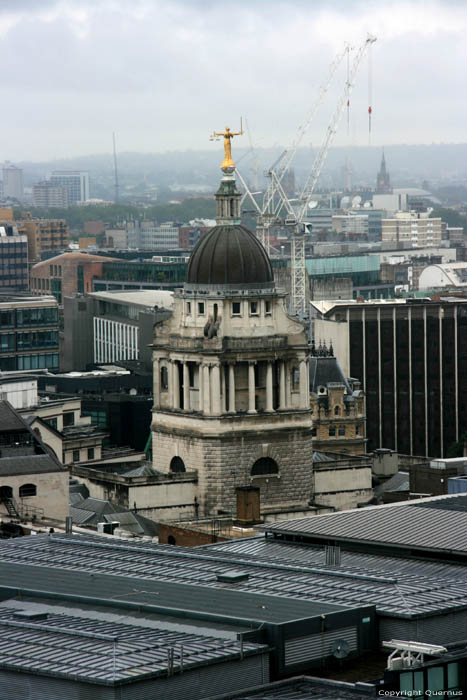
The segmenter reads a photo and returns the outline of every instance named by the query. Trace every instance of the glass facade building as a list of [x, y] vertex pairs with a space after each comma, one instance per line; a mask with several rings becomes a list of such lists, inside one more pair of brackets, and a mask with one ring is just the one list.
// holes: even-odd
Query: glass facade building
[[28, 248], [27, 237], [24, 235], [19, 235], [15, 225], [0, 225], [0, 290], [25, 291], [28, 289]]
[[32, 298], [24, 296], [0, 295], [0, 371], [10, 371], [47, 368], [53, 370], [59, 370], [58, 304], [53, 297]]

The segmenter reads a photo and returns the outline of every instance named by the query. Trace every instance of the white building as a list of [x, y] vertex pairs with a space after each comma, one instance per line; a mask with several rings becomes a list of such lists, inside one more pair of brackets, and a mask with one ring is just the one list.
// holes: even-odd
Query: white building
[[450, 287], [467, 287], [467, 262], [460, 262], [458, 263], [451, 263], [431, 265], [425, 268], [421, 273], [419, 279], [419, 289], [432, 289]]
[[[171, 309], [173, 305], [173, 293], [169, 291], [157, 290], [141, 290], [130, 292], [97, 292], [91, 295], [97, 302], [97, 308], [93, 320], [94, 352], [94, 362], [99, 363], [108, 363], [120, 361], [141, 359], [141, 350], [150, 343], [155, 310]], [[149, 332], [146, 337], [145, 326]]]
[[11, 164], [6, 163], [3, 167], [3, 194], [4, 198], [13, 198], [21, 201], [24, 197], [24, 191], [23, 170]]
[[51, 176], [50, 181], [53, 185], [65, 188], [67, 192], [69, 205], [73, 205], [79, 202], [84, 202], [89, 200], [89, 173], [86, 171], [54, 171]]

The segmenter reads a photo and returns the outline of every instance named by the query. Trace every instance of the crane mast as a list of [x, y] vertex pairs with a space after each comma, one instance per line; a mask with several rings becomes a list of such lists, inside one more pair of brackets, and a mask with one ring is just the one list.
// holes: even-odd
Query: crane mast
[[291, 265], [292, 269], [292, 312], [300, 318], [306, 317], [306, 278], [305, 251], [305, 237], [306, 229], [305, 220], [308, 207], [322, 168], [335, 135], [346, 104], [347, 105], [358, 69], [365, 54], [377, 38], [370, 35], [359, 48], [354, 58], [343, 94], [338, 103], [329, 125], [322, 145], [315, 159], [311, 170], [299, 199], [299, 205], [295, 222], [290, 221], [288, 225], [293, 226]]

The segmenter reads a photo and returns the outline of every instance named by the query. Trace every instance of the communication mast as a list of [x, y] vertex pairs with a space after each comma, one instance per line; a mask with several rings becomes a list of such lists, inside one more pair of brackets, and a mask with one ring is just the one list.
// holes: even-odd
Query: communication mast
[[114, 166], [115, 188], [115, 203], [118, 204], [119, 202], [119, 184], [118, 177], [117, 160], [116, 143], [115, 132], [113, 132], [113, 152]]

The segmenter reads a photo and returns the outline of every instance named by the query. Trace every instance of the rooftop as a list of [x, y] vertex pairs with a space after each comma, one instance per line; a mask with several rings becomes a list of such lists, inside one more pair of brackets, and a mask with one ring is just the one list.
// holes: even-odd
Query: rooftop
[[467, 527], [467, 495], [460, 494], [441, 496], [381, 506], [376, 506], [322, 515], [318, 518], [305, 518], [283, 521], [261, 527], [266, 531], [275, 535], [288, 536], [301, 536], [312, 541], [323, 541], [362, 543], [414, 551], [421, 553], [435, 553], [463, 557], [467, 557], [467, 541], [465, 534]]
[[[280, 597], [281, 604], [292, 599], [301, 606], [310, 601], [317, 605], [358, 606], [375, 604], [380, 614], [407, 617], [417, 617], [467, 608], [467, 584], [464, 567], [450, 563], [433, 562], [414, 557], [385, 556], [378, 552], [373, 554], [342, 551], [340, 566], [327, 566], [324, 546], [293, 545], [262, 536], [194, 549], [105, 539], [95, 535], [55, 535], [49, 537], [40, 535], [0, 542], [0, 586], [9, 586], [14, 575], [17, 587], [42, 591], [71, 587], [81, 596], [83, 590], [96, 597], [116, 598], [122, 590], [130, 600], [154, 603], [153, 597], [136, 593], [144, 580], [143, 590], [160, 592], [159, 583], [196, 585], [204, 588], [203, 600], [210, 605], [220, 586], [216, 574], [239, 570], [248, 572], [248, 578], [231, 586], [231, 591]], [[329, 516], [321, 515], [315, 520], [321, 520]], [[91, 584], [99, 587], [91, 591]]]
[[156, 306], [167, 309], [173, 308], [173, 292], [164, 290], [139, 290], [137, 291], [105, 291], [92, 293], [90, 296], [103, 301], [109, 301], [115, 303], [137, 305], [147, 307], [152, 309]]
[[[184, 671], [204, 665], [239, 658], [241, 642], [143, 626], [92, 619], [92, 613], [86, 618], [73, 616], [69, 614], [35, 613], [19, 602], [17, 608], [0, 608], [0, 668], [107, 685], [118, 685], [153, 677], [168, 675], [168, 648], [174, 648], [174, 665], [178, 672], [182, 662]], [[264, 652], [266, 646], [243, 642], [243, 654], [247, 656]]]

